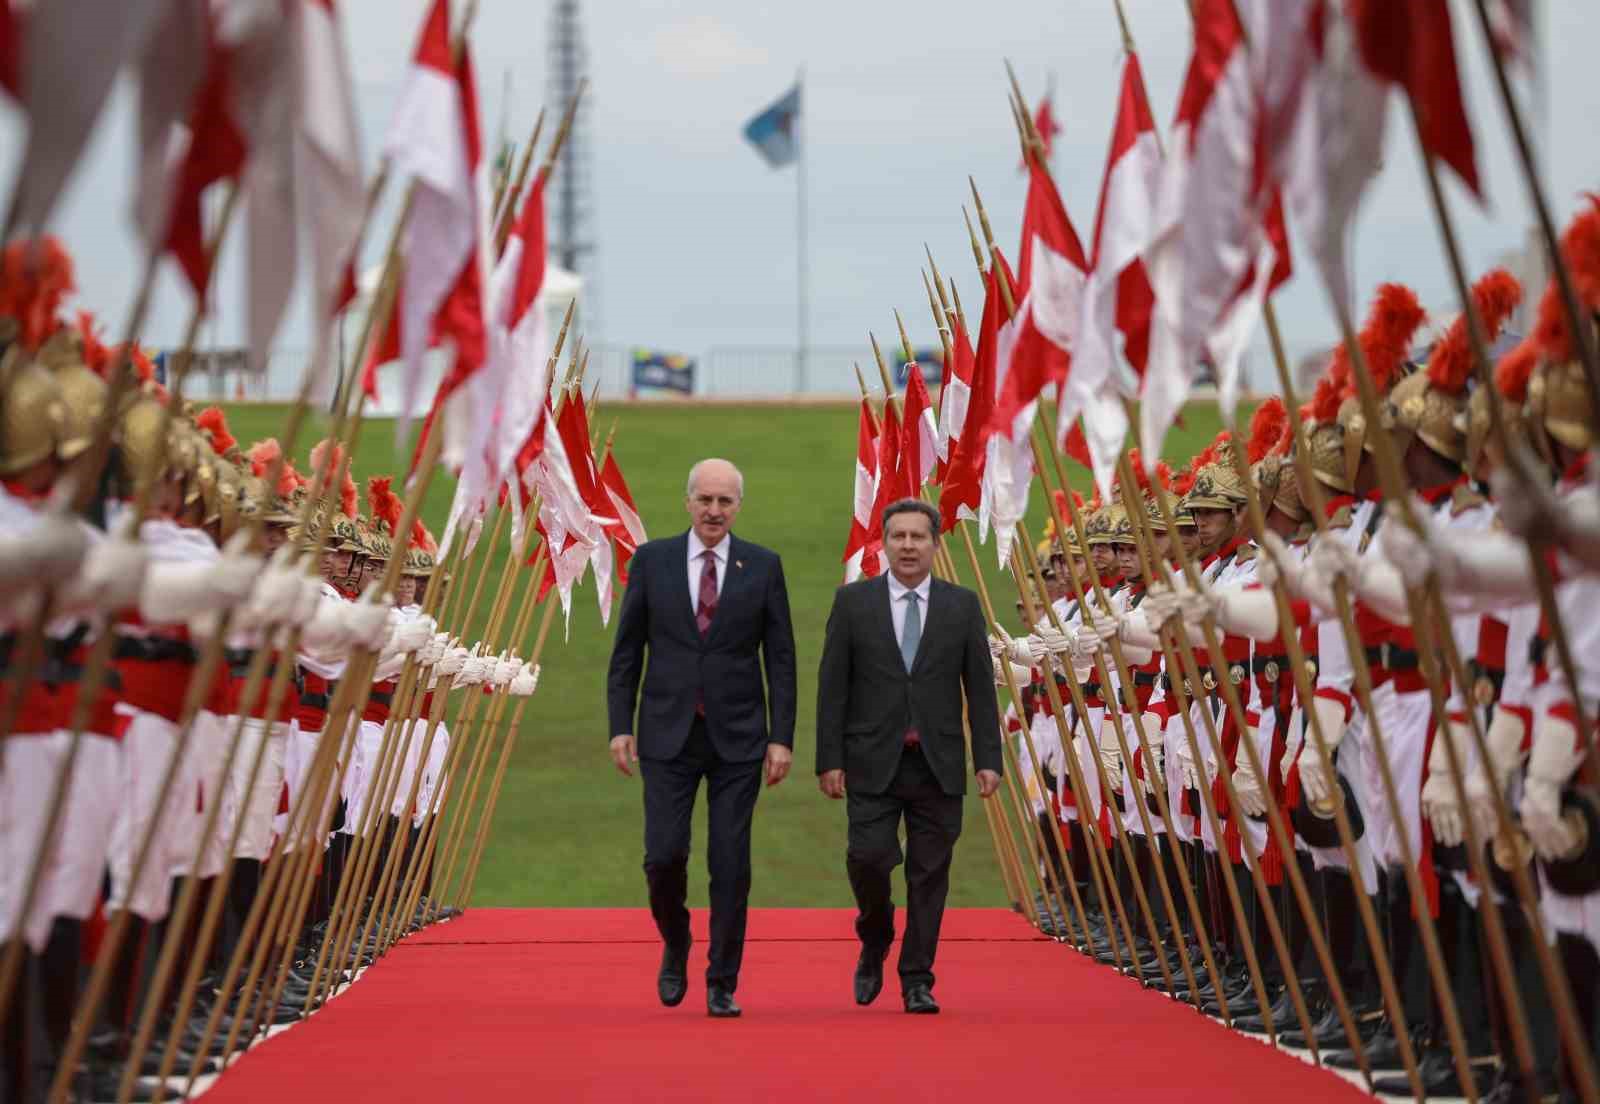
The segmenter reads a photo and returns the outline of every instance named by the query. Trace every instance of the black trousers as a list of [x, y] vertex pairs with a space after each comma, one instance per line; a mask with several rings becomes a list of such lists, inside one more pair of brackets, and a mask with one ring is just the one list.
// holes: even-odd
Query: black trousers
[[702, 779], [706, 782], [709, 819], [708, 863], [711, 916], [707, 984], [735, 991], [742, 958], [751, 876], [751, 836], [753, 809], [761, 787], [763, 761], [730, 762], [720, 759], [711, 743], [703, 719], [697, 718], [679, 755], [670, 760], [640, 759], [645, 809], [645, 871], [652, 915], [664, 942], [675, 948], [686, 947], [690, 939], [689, 913], [686, 907], [687, 875], [694, 801]]
[[[848, 830], [846, 868], [858, 906], [856, 930], [866, 951], [886, 952], [894, 937], [894, 906], [890, 892], [893, 867], [906, 862], [907, 918], [898, 969], [903, 990], [915, 985], [933, 986], [933, 967], [948, 888], [953, 849], [961, 830], [963, 797], [945, 795], [919, 747], [905, 749], [892, 785], [882, 794], [867, 794], [847, 789]], [[907, 846], [902, 856], [898, 833], [903, 816]]]

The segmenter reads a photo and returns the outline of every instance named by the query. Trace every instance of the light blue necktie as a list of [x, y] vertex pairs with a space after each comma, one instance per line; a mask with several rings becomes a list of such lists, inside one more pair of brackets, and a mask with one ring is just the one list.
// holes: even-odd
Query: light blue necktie
[[904, 663], [907, 673], [911, 671], [919, 647], [921, 631], [920, 596], [915, 590], [907, 592], [904, 598], [907, 605], [901, 643], [901, 649]]

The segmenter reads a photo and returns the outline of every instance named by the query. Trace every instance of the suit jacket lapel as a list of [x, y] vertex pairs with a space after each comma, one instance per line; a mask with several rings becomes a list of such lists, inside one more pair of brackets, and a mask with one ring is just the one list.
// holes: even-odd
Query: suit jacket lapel
[[898, 639], [895, 630], [891, 607], [892, 599], [888, 583], [888, 577], [886, 573], [874, 579], [872, 587], [873, 597], [871, 602], [873, 622], [876, 626], [886, 646], [896, 658], [896, 662], [904, 669], [904, 664]]
[[[929, 649], [929, 640], [931, 616], [936, 606], [940, 607], [943, 613], [943, 595], [939, 594], [940, 588], [940, 580], [930, 578], [929, 595], [922, 611], [922, 623], [917, 652], [913, 659], [912, 673], [916, 673]], [[941, 600], [935, 601], [936, 594]]]
[[675, 553], [669, 560], [668, 566], [673, 575], [667, 592], [678, 596], [674, 603], [684, 621], [690, 640], [700, 640], [696, 619], [696, 595], [690, 590], [688, 578], [689, 531], [685, 531], [674, 543]]
[[749, 569], [745, 565], [740, 541], [730, 535], [725, 570], [716, 610], [707, 637], [708, 644], [716, 638], [722, 625], [726, 620], [724, 610], [730, 601], [740, 600]]

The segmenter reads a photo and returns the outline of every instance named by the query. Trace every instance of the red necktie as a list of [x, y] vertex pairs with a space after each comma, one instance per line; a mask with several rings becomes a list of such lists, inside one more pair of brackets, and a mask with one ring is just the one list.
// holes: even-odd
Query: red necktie
[[[700, 554], [703, 564], [696, 610], [696, 622], [698, 630], [703, 640], [707, 638], [716, 610], [718, 597], [717, 588], [715, 554], [708, 549]], [[701, 717], [705, 716], [703, 691], [697, 695], [696, 713]]]
[[701, 553], [703, 568], [700, 580], [698, 600], [696, 612], [696, 621], [699, 632], [703, 639], [708, 635], [717, 607], [718, 597], [715, 553], [708, 550]]

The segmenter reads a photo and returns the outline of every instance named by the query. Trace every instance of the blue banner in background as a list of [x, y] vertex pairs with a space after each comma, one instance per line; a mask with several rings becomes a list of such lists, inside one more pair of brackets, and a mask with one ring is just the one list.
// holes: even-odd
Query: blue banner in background
[[693, 394], [696, 363], [694, 359], [682, 355], [641, 348], [633, 350], [632, 360], [631, 392], [636, 396], [641, 389], [665, 390], [688, 395]]
[[[913, 349], [913, 355], [922, 372], [924, 383], [932, 390], [938, 386], [942, 378], [944, 357], [942, 348], [935, 349]], [[894, 370], [894, 381], [898, 389], [903, 390], [909, 378], [909, 364], [901, 361]]]

